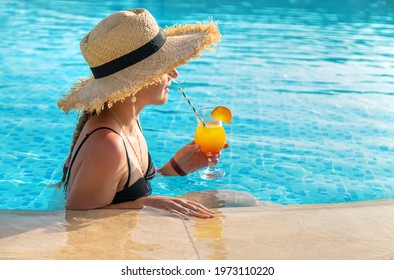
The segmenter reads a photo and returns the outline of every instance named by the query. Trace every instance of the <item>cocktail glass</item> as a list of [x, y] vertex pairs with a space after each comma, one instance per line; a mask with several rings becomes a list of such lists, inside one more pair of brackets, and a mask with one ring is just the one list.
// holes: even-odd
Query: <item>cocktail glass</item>
[[197, 120], [198, 124], [196, 130], [194, 139], [196, 143], [200, 145], [201, 151], [207, 155], [208, 159], [208, 165], [206, 169], [200, 171], [200, 177], [205, 180], [211, 180], [223, 177], [225, 173], [222, 169], [215, 167], [215, 165], [212, 161], [212, 157], [217, 156], [225, 145], [226, 141], [226, 134], [221, 120], [217, 119], [211, 117], [211, 113], [214, 108], [204, 108], [198, 111], [199, 114], [204, 121], [204, 124], [198, 117]]

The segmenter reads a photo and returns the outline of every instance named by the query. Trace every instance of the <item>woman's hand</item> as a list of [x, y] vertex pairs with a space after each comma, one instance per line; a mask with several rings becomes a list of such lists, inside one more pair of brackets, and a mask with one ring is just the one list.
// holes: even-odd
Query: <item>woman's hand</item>
[[[173, 164], [171, 164], [171, 160], [158, 170], [160, 174], [167, 176], [183, 175], [191, 173], [197, 170], [207, 166], [209, 162], [208, 160], [208, 156], [200, 150], [200, 146], [193, 141], [183, 147], [174, 155], [173, 160], [180, 171], [175, 169]], [[211, 158], [211, 162], [212, 166], [216, 165], [221, 154], [220, 152], [212, 157]], [[224, 148], [227, 148], [229, 146], [226, 142]]]
[[[208, 156], [204, 153], [200, 151], [200, 146], [193, 141], [183, 147], [175, 154], [174, 159], [180, 168], [186, 173], [191, 173], [208, 165]], [[221, 153], [219, 153], [210, 158], [215, 166], [218, 162], [218, 158], [220, 157]], [[224, 148], [228, 148], [228, 144], [226, 142]]]
[[181, 198], [168, 197], [164, 196], [149, 196], [143, 197], [137, 200], [144, 206], [146, 206], [166, 211], [166, 212], [177, 215], [185, 219], [189, 220], [192, 215], [199, 218], [210, 218], [214, 217], [214, 211], [210, 210], [201, 204], [196, 202]]

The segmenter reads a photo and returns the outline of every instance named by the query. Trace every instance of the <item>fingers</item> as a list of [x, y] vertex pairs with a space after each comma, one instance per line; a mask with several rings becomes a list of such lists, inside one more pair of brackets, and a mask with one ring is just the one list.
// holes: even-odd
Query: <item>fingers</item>
[[197, 153], [200, 152], [200, 145], [198, 144], [192, 144], [188, 146], [191, 152]]
[[213, 217], [213, 215], [199, 212], [191, 210], [186, 209], [186, 210], [181, 211], [175, 210], [170, 210], [169, 212], [172, 214], [174, 214], [186, 220], [190, 220], [191, 219], [190, 216], [193, 216], [204, 219], [211, 218]]
[[177, 199], [176, 202], [179, 206], [176, 210], [184, 215], [191, 216], [193, 216], [201, 218], [209, 218], [214, 217], [215, 212], [198, 203], [195, 202], [182, 199]]
[[195, 141], [191, 142], [183, 147], [181, 150], [183, 150], [184, 153], [190, 153], [188, 154], [196, 153], [200, 152], [200, 145], [194, 143], [194, 142]]
[[175, 210], [170, 210], [169, 212], [172, 214], [174, 214], [181, 217], [182, 218], [184, 218], [186, 220], [190, 220], [190, 217], [189, 217], [185, 214], [179, 211]]
[[194, 216], [196, 217], [205, 219], [213, 217], [213, 214], [206, 213], [194, 210], [183, 208], [179, 210], [177, 210], [173, 209], [169, 211], [172, 214], [174, 214], [186, 220], [190, 220], [190, 216]]
[[211, 156], [211, 161], [213, 164], [214, 165], [218, 164], [219, 160], [219, 158], [221, 155], [221, 153], [217, 153], [219, 154], [215, 154], [212, 158]]
[[205, 219], [214, 217], [215, 212], [196, 202], [191, 201], [181, 198], [173, 198], [157, 196], [156, 197], [149, 197], [150, 199], [145, 202], [144, 206], [149, 206], [166, 211], [167, 212], [178, 216], [187, 220], [192, 216]]
[[186, 146], [185, 144], [185, 147], [189, 147], [190, 149], [190, 147], [195, 150], [199, 150], [198, 151], [200, 150], [200, 145], [195, 143], [194, 139], [193, 141], [189, 142]]
[[197, 211], [205, 213], [213, 217], [215, 214], [215, 212], [198, 203], [190, 201], [189, 203], [194, 207], [193, 211], [197, 212]]

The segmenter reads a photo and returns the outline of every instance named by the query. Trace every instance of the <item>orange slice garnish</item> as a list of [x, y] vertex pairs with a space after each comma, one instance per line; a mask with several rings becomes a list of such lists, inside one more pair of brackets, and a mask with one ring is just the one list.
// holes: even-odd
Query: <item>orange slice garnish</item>
[[223, 121], [224, 123], [228, 124], [231, 122], [232, 118], [232, 114], [231, 112], [227, 107], [223, 106], [217, 106], [211, 113], [211, 117]]

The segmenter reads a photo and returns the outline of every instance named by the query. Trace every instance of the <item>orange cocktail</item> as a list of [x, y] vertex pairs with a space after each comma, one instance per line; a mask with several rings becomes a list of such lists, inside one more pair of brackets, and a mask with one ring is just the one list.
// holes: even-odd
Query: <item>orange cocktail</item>
[[219, 153], [224, 146], [226, 142], [226, 134], [223, 126], [222, 125], [221, 121], [213, 121], [209, 122], [206, 122], [206, 127], [200, 122], [197, 127], [195, 134], [195, 142], [200, 145], [201, 151], [207, 154], [207, 155], [211, 155]]
[[196, 130], [194, 139], [196, 143], [200, 145], [201, 151], [205, 153], [208, 157], [208, 168], [200, 172], [201, 178], [208, 180], [224, 177], [225, 172], [218, 168], [213, 167], [215, 165], [212, 161], [212, 157], [220, 153], [221, 149], [225, 146], [226, 142], [226, 134], [222, 122], [223, 119], [227, 122], [231, 121], [231, 112], [226, 108], [222, 106], [219, 106], [215, 108], [207, 108], [199, 110], [198, 113], [197, 122], [198, 122]]

